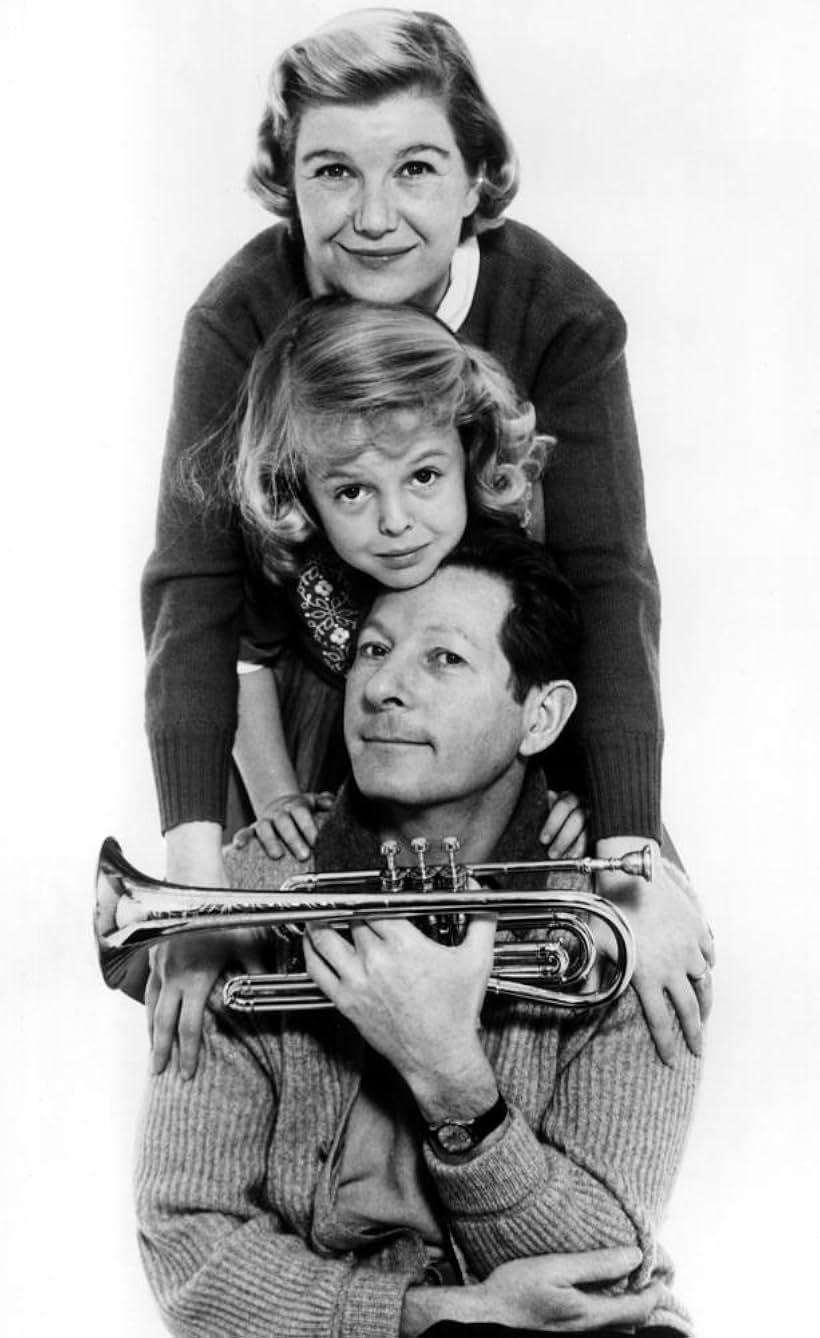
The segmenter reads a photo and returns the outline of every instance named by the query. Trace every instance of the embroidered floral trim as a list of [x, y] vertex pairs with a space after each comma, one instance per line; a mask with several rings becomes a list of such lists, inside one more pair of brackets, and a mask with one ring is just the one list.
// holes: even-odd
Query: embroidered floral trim
[[306, 562], [298, 578], [296, 586], [296, 603], [299, 614], [325, 665], [335, 674], [344, 676], [349, 668], [361, 611], [345, 567], [329, 549], [315, 547], [309, 550]]

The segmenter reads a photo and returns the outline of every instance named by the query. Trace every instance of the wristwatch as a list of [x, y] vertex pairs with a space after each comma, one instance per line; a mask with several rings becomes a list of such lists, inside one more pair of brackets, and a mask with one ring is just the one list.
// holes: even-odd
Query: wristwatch
[[434, 1150], [448, 1155], [460, 1155], [472, 1150], [503, 1123], [508, 1113], [508, 1106], [500, 1093], [495, 1103], [488, 1111], [468, 1121], [448, 1120], [436, 1125], [428, 1125], [427, 1138]]

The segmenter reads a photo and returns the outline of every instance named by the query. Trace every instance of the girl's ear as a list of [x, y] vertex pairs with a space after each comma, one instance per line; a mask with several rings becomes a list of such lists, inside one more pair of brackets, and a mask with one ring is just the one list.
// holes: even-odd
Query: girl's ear
[[523, 714], [524, 733], [518, 754], [523, 757], [533, 756], [545, 750], [557, 739], [568, 721], [577, 703], [577, 696], [574, 686], [568, 680], [556, 680], [531, 688], [522, 707]]

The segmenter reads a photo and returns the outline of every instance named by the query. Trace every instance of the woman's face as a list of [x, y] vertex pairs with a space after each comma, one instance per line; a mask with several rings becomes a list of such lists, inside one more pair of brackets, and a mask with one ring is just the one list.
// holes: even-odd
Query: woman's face
[[305, 110], [297, 133], [294, 158], [295, 199], [305, 243], [308, 278], [313, 295], [342, 291], [355, 298], [384, 302], [413, 302], [434, 310], [447, 288], [450, 262], [460, 239], [463, 220], [477, 208], [478, 186], [469, 176], [444, 109], [435, 98], [416, 92], [401, 92], [374, 104], [320, 105]]

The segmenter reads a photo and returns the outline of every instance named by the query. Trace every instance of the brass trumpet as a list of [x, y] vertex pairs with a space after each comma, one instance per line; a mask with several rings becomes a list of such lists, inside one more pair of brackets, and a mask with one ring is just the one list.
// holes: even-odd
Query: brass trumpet
[[[481, 881], [548, 873], [582, 875], [614, 870], [652, 880], [651, 847], [613, 859], [580, 858], [464, 865], [456, 862], [457, 839], [443, 840], [444, 862], [429, 864], [427, 843], [422, 837], [412, 842], [416, 863], [409, 868], [398, 865], [398, 844], [386, 841], [380, 849], [386, 864], [380, 869], [307, 874], [285, 880], [280, 889], [257, 891], [177, 885], [147, 877], [127, 862], [116, 839], [108, 837], [101, 847], [96, 879], [95, 932], [102, 974], [107, 984], [141, 999], [146, 979], [146, 949], [175, 935], [247, 927], [272, 929], [294, 959], [305, 924], [318, 921], [340, 930], [373, 918], [407, 917], [438, 942], [455, 946], [462, 940], [470, 913], [493, 913], [499, 920], [489, 991], [568, 1009], [596, 1007], [612, 1002], [625, 991], [634, 970], [634, 941], [628, 924], [615, 906], [590, 891], [506, 890], [480, 885]], [[233, 977], [224, 987], [225, 1006], [240, 1011], [324, 1008], [333, 1005], [298, 965], [296, 970]], [[596, 922], [606, 941], [599, 944], [592, 929]]]

